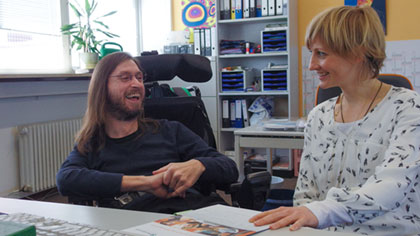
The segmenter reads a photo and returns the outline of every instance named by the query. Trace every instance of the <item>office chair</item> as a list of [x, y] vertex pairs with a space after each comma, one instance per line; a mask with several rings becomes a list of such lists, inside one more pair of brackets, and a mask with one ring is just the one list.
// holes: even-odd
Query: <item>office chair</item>
[[[385, 83], [392, 85], [396, 87], [402, 87], [407, 88], [413, 90], [413, 86], [409, 80], [409, 79], [404, 76], [397, 74], [380, 74], [378, 77], [379, 80]], [[331, 98], [336, 97], [340, 95], [342, 91], [339, 87], [334, 87], [326, 89], [323, 89], [318, 86], [317, 89], [315, 101], [315, 105], [317, 105]]]
[[[196, 55], [184, 54], [165, 54], [163, 55], [157, 55], [137, 57], [146, 73], [145, 81], [146, 93], [146, 97], [144, 106], [145, 116], [149, 118], [175, 120], [182, 123], [202, 138], [210, 146], [216, 148], [216, 144], [214, 136], [205, 107], [201, 99], [200, 90], [194, 86], [187, 88], [188, 92], [182, 89], [171, 88], [166, 84], [158, 84], [157, 81], [167, 81], [171, 80], [176, 76], [187, 82], [206, 82], [211, 79], [212, 73], [209, 61], [206, 57]], [[229, 186], [196, 186], [200, 192], [207, 195], [212, 193], [217, 189], [221, 190], [231, 195], [233, 205], [245, 208], [259, 210], [263, 207], [269, 193], [271, 181], [271, 174], [266, 171], [248, 174], [242, 183], [236, 183]], [[196, 96], [188, 95], [192, 90]], [[246, 173], [251, 172], [249, 167]]]
[[[165, 119], [178, 121], [183, 124], [199, 136], [210, 146], [216, 148], [216, 141], [210, 124], [209, 117], [202, 100], [200, 91], [197, 87], [193, 86], [187, 89], [175, 88], [171, 88], [166, 84], [159, 84], [158, 81], [167, 81], [171, 80], [176, 76], [187, 82], [206, 82], [211, 79], [212, 73], [209, 60], [205, 57], [189, 54], [165, 54], [161, 55], [155, 55], [136, 57], [145, 71], [145, 80], [146, 96], [144, 106], [145, 117], [156, 119]], [[196, 96], [189, 96], [193, 91]]]

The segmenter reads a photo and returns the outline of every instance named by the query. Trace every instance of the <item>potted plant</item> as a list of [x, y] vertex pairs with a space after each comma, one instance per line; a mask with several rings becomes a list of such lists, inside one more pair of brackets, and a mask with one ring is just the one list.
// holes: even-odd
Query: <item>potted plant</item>
[[101, 18], [115, 14], [117, 11], [112, 11], [104, 15], [97, 17], [92, 17], [98, 3], [94, 0], [91, 1], [85, 0], [83, 8], [77, 0], [74, 0], [69, 2], [71, 8], [78, 19], [77, 23], [68, 24], [61, 26], [61, 32], [65, 35], [69, 35], [71, 38], [71, 48], [74, 48], [77, 44], [77, 51], [83, 51], [79, 54], [80, 60], [84, 65], [81, 69], [93, 69], [98, 61], [99, 56], [99, 52], [98, 48], [104, 40], [98, 40], [94, 34], [100, 33], [109, 38], [119, 37], [119, 36], [108, 31], [109, 27], [101, 21]]

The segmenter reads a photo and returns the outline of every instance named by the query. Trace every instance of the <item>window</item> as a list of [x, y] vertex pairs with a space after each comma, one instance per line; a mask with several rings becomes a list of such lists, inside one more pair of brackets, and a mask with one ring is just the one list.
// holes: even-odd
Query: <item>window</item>
[[[137, 15], [136, 13], [138, 8], [136, 0], [126, 0], [122, 1], [108, 0], [96, 1], [98, 4], [94, 12], [94, 18], [105, 14], [115, 10], [117, 13], [113, 15], [102, 18], [100, 19], [109, 27], [109, 31], [118, 35], [120, 37], [113, 38], [109, 38], [100, 33], [96, 33], [95, 36], [100, 40], [105, 40], [109, 42], [114, 42], [120, 44], [125, 52], [129, 52], [133, 56], [139, 55], [139, 45], [138, 32], [139, 24], [137, 20]], [[74, 49], [72, 51], [72, 66], [75, 70], [79, 65], [79, 58], [78, 56], [79, 52]], [[77, 22], [77, 18], [71, 9], [69, 12], [70, 23]], [[79, 0], [80, 4], [84, 1]], [[116, 48], [115, 46], [111, 46], [109, 47]]]
[[166, 43], [167, 45], [167, 38], [172, 28], [171, 23], [172, 22], [171, 15], [171, 0], [141, 0], [141, 23], [142, 47], [142, 51], [148, 51], [157, 50], [159, 54], [163, 53], [163, 48]]
[[60, 10], [60, 1], [54, 0], [0, 0], [0, 73], [51, 72], [65, 72], [69, 67], [65, 53], [64, 46], [60, 31], [61, 21]]
[[[71, 68], [77, 68], [79, 64], [78, 53], [75, 49], [70, 50], [69, 46], [70, 42], [67, 37], [63, 37], [60, 31], [60, 25], [77, 22], [76, 16], [68, 6], [68, 0], [0, 0], [0, 74], [24, 73], [65, 73], [72, 72]], [[117, 38], [107, 38], [99, 33], [97, 37], [111, 42], [115, 42], [121, 45], [125, 51], [130, 53], [134, 56], [140, 55], [141, 51], [157, 50], [161, 53], [171, 27], [171, 0], [126, 0], [122, 1], [108, 0], [100, 0], [94, 14], [100, 16], [116, 9], [116, 14], [103, 18], [103, 22], [110, 27], [110, 31], [121, 36]], [[78, 0], [82, 5], [85, 0]]]

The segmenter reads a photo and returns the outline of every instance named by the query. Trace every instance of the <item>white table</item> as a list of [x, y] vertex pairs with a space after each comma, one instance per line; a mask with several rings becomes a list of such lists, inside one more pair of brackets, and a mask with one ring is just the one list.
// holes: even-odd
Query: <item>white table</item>
[[[64, 220], [70, 222], [86, 224], [106, 229], [121, 230], [169, 216], [167, 214], [163, 214], [126, 210], [74, 205], [68, 204], [13, 199], [5, 198], [0, 198], [0, 212], [7, 213], [16, 213], [20, 212], [32, 214], [50, 218], [54, 218]], [[289, 235], [300, 236], [312, 235], [311, 236], [355, 235], [356, 234], [351, 234], [331, 232], [307, 228], [303, 228], [297, 231], [291, 233], [286, 227], [278, 230], [268, 230], [257, 234], [261, 236]]]
[[[240, 180], [244, 179], [244, 169], [243, 148], [263, 148], [272, 149], [276, 148], [281, 149], [303, 149], [304, 131], [272, 131], [264, 130], [262, 126], [251, 126], [242, 129], [234, 130], [235, 140], [235, 160], [238, 166], [240, 174]], [[271, 159], [267, 163], [267, 170], [271, 171]]]

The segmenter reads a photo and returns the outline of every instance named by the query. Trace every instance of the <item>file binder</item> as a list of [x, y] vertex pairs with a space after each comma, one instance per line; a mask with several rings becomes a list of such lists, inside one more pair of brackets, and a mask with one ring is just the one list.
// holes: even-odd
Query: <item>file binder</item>
[[275, 15], [276, 5], [276, 0], [268, 0], [268, 14], [269, 16], [273, 16]]
[[230, 11], [231, 17], [229, 18], [233, 19], [236, 19], [235, 14], [236, 4], [236, 0], [230, 0]]
[[236, 0], [235, 3], [236, 1], [235, 14], [235, 19], [242, 19], [243, 17], [243, 9], [242, 0]]
[[268, 16], [268, 0], [262, 0], [261, 3], [262, 3], [261, 6], [261, 15], [264, 16]]
[[249, 125], [248, 106], [246, 98], [241, 100], [242, 104], [242, 114], [244, 127], [248, 127]]
[[276, 15], [283, 15], [283, 0], [276, 0]]
[[239, 100], [235, 100], [235, 120], [234, 127], [237, 128], [243, 128], [242, 110], [242, 100], [238, 99]]
[[206, 40], [205, 31], [204, 29], [200, 29], [200, 55], [205, 56], [206, 54], [205, 55], [206, 50], [205, 52]]
[[262, 1], [264, 0], [256, 0], [256, 15], [257, 17], [261, 17], [262, 15]]
[[229, 112], [229, 100], [223, 100], [222, 103], [222, 128], [227, 128], [231, 127]]
[[258, 16], [256, 14], [256, 0], [249, 0], [249, 17], [254, 17]]
[[194, 54], [201, 55], [201, 49], [200, 45], [201, 41], [200, 36], [200, 29], [196, 28], [193, 30], [194, 38]]
[[211, 56], [216, 56], [217, 54], [217, 46], [216, 27], [211, 27], [210, 30], [211, 28], [210, 32], [211, 36]]
[[250, 16], [249, 6], [250, 4], [250, 0], [243, 0], [243, 18], [249, 18]]
[[230, 9], [230, 0], [221, 0], [220, 2], [221, 4], [220, 9], [221, 13], [221, 17], [219, 18], [224, 19], [229, 19], [231, 18]]
[[205, 28], [201, 30], [204, 30], [205, 40], [205, 51], [204, 56], [211, 56], [212, 49], [211, 44], [211, 37], [210, 28]]
[[235, 106], [235, 101], [233, 100], [229, 102], [230, 104], [230, 125], [231, 123], [230, 127], [235, 127], [235, 123], [236, 117], [235, 108], [236, 104]]

